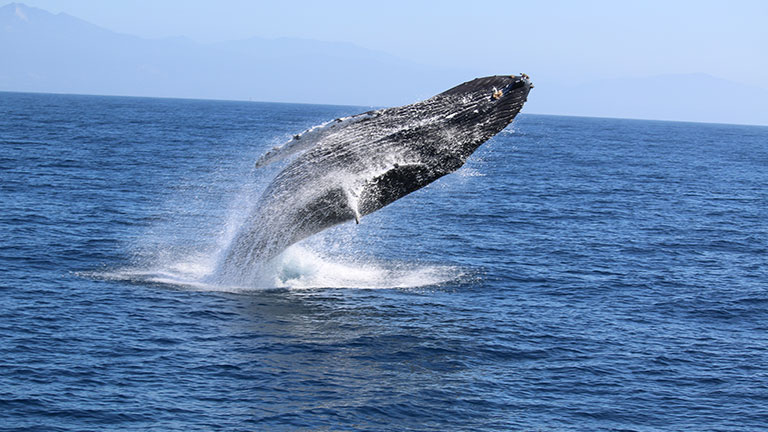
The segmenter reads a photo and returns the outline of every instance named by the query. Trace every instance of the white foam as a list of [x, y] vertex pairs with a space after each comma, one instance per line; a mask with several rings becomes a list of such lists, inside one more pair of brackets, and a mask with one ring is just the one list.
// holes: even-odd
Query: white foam
[[148, 268], [133, 267], [101, 272], [79, 273], [84, 277], [145, 283], [156, 283], [174, 286], [179, 288], [206, 291], [241, 292], [276, 289], [294, 289], [299, 290], [332, 288], [339, 289], [404, 289], [438, 285], [461, 279], [467, 272], [456, 266], [387, 262], [378, 262], [357, 257], [325, 257], [305, 247], [294, 245], [264, 266], [256, 279], [245, 285], [234, 285], [217, 282], [210, 278], [215, 270], [215, 260], [204, 256], [193, 257], [164, 267]]
[[299, 289], [326, 288], [359, 288], [366, 289], [389, 288], [413, 288], [440, 284], [460, 278], [465, 273], [456, 267], [419, 264], [369, 262], [341, 258], [336, 260], [324, 258], [308, 249], [295, 245], [279, 257], [274, 280], [276, 286], [281, 287]]

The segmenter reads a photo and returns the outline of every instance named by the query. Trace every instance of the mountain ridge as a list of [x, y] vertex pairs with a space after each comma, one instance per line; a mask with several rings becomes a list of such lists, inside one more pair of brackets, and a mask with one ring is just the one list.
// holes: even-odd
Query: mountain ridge
[[[350, 43], [327, 42], [290, 38], [250, 38], [245, 40], [203, 44], [184, 38], [145, 39], [137, 36], [116, 33], [65, 14], [55, 15], [40, 9], [13, 3], [0, 8], [0, 56], [8, 60], [9, 67], [0, 72], [0, 89], [19, 91], [247, 100], [252, 99], [281, 102], [326, 103], [354, 105], [396, 105], [427, 97], [467, 77], [460, 72], [447, 71], [416, 64], [385, 53], [366, 49]], [[30, 15], [27, 20], [18, 19], [18, 11]], [[394, 95], [389, 89], [400, 87], [404, 90]], [[431, 75], [438, 79], [426, 79]]]
[[[0, 90], [8, 91], [236, 100], [256, 100], [277, 102], [375, 106], [401, 105], [424, 99], [474, 77], [488, 75], [481, 65], [473, 65], [461, 70], [416, 63], [389, 53], [364, 48], [349, 42], [333, 42], [287, 37], [269, 38], [257, 37], [206, 44], [182, 36], [154, 39], [115, 32], [62, 12], [57, 14], [15, 2], [0, 7], [0, 58], [4, 59], [0, 74]], [[569, 83], [565, 76], [560, 80], [537, 80], [535, 71], [529, 71], [536, 85], [524, 112], [548, 114], [768, 125], [768, 90], [701, 73], [601, 79], [583, 83]], [[521, 71], [494, 71], [515, 74]]]

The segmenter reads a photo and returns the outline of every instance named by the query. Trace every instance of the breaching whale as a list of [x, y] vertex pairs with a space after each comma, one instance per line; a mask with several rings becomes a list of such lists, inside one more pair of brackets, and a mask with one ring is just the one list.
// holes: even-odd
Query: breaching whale
[[355, 221], [460, 168], [478, 147], [510, 124], [524, 104], [532, 85], [526, 74], [476, 78], [423, 101], [399, 107], [381, 109], [331, 121], [294, 136], [289, 142], [268, 152], [255, 163], [257, 168], [298, 154], [268, 185], [254, 209], [222, 255], [218, 267], [218, 275], [228, 279], [249, 278], [250, 270], [280, 253], [289, 246], [316, 233], [346, 221]]

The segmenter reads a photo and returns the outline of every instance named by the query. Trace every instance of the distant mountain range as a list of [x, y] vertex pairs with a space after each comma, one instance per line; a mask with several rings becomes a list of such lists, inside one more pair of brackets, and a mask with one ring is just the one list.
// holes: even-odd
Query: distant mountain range
[[458, 72], [443, 71], [403, 60], [385, 53], [369, 50], [350, 44], [294, 39], [265, 39], [257, 38], [213, 44], [201, 44], [185, 38], [147, 39], [113, 32], [63, 13], [57, 15], [16, 2], [0, 8], [0, 90], [94, 94], [250, 100], [365, 105], [391, 105], [407, 103], [426, 97], [467, 79]]
[[[385, 53], [366, 49], [353, 44], [284, 38], [273, 39], [255, 38], [204, 45], [185, 38], [149, 39], [113, 32], [63, 13], [56, 14], [17, 3], [0, 6], [0, 90], [13, 91], [196, 98], [384, 106], [405, 104], [425, 98], [476, 76], [471, 67], [463, 71], [419, 64]], [[644, 78], [603, 80], [570, 86], [565, 73], [562, 82], [540, 83], [532, 73], [536, 86], [524, 111], [537, 113], [757, 124], [768, 125], [768, 91], [703, 74], [673, 75]]]

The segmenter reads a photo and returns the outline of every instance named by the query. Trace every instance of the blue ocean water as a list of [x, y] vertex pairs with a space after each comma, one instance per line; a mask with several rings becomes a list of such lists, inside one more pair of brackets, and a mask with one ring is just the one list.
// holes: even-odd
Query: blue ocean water
[[623, 430], [761, 430], [768, 425], [768, 128], [742, 126], [523, 115], [513, 125], [482, 147], [464, 168], [360, 221], [334, 228], [289, 249], [254, 287], [221, 287], [201, 282], [211, 257], [229, 239], [277, 167], [255, 172], [253, 162], [265, 151], [306, 128], [365, 108], [237, 102], [0, 93], [0, 430], [48, 431], [219, 430]]

